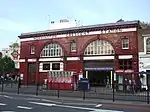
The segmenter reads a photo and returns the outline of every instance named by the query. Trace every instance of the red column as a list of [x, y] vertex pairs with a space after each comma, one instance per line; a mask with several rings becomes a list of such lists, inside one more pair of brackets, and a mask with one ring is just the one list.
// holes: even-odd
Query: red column
[[119, 60], [117, 55], [115, 55], [114, 58], [114, 70], [118, 70], [119, 68]]

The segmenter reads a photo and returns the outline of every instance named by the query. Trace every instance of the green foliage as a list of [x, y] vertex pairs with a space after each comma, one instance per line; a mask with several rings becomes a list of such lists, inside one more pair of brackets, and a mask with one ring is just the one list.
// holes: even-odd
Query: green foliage
[[0, 58], [0, 74], [11, 73], [9, 72], [14, 72], [15, 68], [15, 64], [13, 60], [9, 57], [7, 56], [2, 57], [4, 58]]
[[12, 45], [8, 46], [12, 48], [19, 47], [19, 45], [16, 41], [16, 43], [13, 43]]
[[2, 52], [0, 52], [0, 60], [2, 57]]

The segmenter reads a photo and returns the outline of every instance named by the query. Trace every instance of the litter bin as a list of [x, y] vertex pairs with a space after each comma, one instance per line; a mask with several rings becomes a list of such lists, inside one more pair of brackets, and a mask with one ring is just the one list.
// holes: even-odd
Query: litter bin
[[89, 80], [86, 78], [81, 78], [78, 83], [78, 89], [82, 91], [88, 91], [90, 88], [89, 84]]

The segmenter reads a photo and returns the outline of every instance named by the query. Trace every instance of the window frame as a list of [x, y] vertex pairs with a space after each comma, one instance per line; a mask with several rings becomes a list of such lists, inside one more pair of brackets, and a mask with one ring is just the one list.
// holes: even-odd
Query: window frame
[[[146, 39], [146, 54], [150, 54], [150, 38], [148, 38]], [[149, 48], [148, 48], [148, 45], [147, 44], [149, 44]], [[149, 50], [148, 49], [149, 49]]]
[[30, 50], [30, 54], [33, 55], [36, 53], [36, 46], [35, 45], [31, 45]]
[[72, 40], [70, 46], [70, 51], [73, 52], [77, 52], [77, 45], [76, 41]]
[[[129, 43], [130, 45], [129, 38], [128, 37], [124, 36], [121, 41], [122, 42], [121, 46], [122, 44], [122, 49], [129, 49]], [[124, 41], [124, 40], [128, 40], [125, 44]], [[126, 46], [127, 44], [127, 47], [124, 47], [124, 45]]]
[[48, 44], [45, 46], [44, 47], [42, 50], [42, 53], [41, 51], [40, 57], [59, 57], [63, 55], [63, 49], [62, 48], [59, 44], [55, 43], [50, 43], [52, 44]]
[[119, 69], [128, 70], [129, 69], [133, 69], [132, 66], [132, 60], [130, 59], [120, 59], [119, 62]]
[[[43, 71], [47, 71], [51, 69], [51, 64], [49, 63], [43, 63], [42, 69]], [[44, 69], [44, 64], [49, 65], [49, 69]]]
[[[51, 66], [51, 70], [54, 71], [59, 71], [60, 69], [60, 63], [58, 62], [54, 62], [56, 63], [52, 63]], [[55, 64], [59, 64], [59, 69], [53, 69], [53, 65]]]
[[113, 46], [107, 41], [105, 40], [96, 40], [94, 41], [93, 41], [89, 44], [88, 45], [85, 50], [84, 53], [84, 55], [92, 55], [90, 56], [95, 55], [114, 55], [115, 53]]

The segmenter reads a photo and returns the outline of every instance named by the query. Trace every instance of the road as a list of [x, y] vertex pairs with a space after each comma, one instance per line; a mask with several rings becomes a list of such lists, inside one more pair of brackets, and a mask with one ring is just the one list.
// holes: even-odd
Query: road
[[84, 101], [80, 101], [80, 102], [76, 100], [77, 101], [71, 100], [54, 99], [46, 98], [48, 99], [38, 97], [28, 96], [14, 95], [0, 94], [0, 112], [43, 112], [64, 112], [62, 111], [67, 112], [150, 112], [150, 107], [149, 105], [145, 106], [132, 106], [126, 105], [110, 104], [106, 104], [92, 103]]

